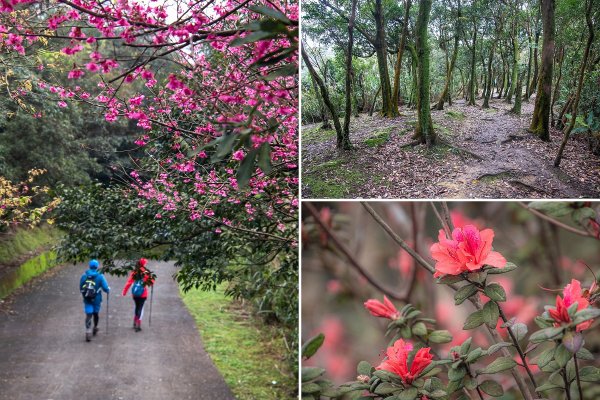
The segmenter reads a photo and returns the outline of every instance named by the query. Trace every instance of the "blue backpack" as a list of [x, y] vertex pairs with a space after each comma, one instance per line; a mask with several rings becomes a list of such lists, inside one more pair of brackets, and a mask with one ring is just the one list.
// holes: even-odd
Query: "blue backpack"
[[144, 289], [144, 283], [142, 279], [138, 279], [140, 280], [136, 280], [133, 285], [131, 291], [133, 296], [135, 297], [139, 297], [143, 295]]

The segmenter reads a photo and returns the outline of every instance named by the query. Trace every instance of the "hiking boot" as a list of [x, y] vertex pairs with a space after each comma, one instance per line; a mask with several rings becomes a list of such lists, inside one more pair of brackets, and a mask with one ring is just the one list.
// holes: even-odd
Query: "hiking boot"
[[96, 336], [99, 330], [97, 327], [94, 327], [93, 330], [93, 336]]
[[86, 342], [90, 342], [91, 340], [91, 334], [90, 332], [86, 332]]

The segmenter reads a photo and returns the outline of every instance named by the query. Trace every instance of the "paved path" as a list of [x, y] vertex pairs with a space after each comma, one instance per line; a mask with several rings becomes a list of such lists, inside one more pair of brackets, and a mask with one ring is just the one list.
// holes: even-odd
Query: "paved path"
[[204, 350], [194, 321], [179, 297], [177, 286], [171, 277], [175, 269], [171, 264], [150, 262], [149, 267], [157, 273], [158, 278], [154, 293], [152, 316], [152, 327], [148, 326], [148, 307], [145, 311], [142, 332], [136, 333], [132, 328], [133, 302], [130, 296], [120, 296], [126, 278], [106, 276], [112, 291], [110, 298], [109, 331], [106, 333], [106, 298], [104, 294], [98, 335], [88, 344], [84, 338], [84, 319], [81, 296], [78, 290], [79, 279], [85, 268], [81, 265], [65, 267], [55, 274], [41, 281], [17, 296], [11, 306], [14, 314], [0, 313], [0, 400], [67, 400], [72, 399], [93, 400], [100, 399], [145, 400], [212, 399], [216, 400], [235, 399], [230, 390]]

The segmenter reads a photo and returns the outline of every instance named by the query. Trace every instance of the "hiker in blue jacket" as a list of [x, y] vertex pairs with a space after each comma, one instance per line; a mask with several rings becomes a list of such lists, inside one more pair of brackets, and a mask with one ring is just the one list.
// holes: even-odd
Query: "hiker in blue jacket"
[[[86, 331], [86, 341], [90, 342], [92, 333], [94, 337], [98, 331], [99, 314], [102, 301], [102, 290], [108, 294], [110, 292], [110, 288], [103, 274], [98, 272], [99, 262], [94, 259], [89, 262], [89, 269], [81, 276], [80, 283], [80, 292], [82, 293], [84, 305], [84, 311], [86, 315], [85, 323]], [[92, 316], [94, 326], [92, 331]]]

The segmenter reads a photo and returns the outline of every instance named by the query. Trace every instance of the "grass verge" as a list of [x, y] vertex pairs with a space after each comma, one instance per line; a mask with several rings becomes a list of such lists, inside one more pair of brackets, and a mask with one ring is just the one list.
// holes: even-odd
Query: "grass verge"
[[272, 399], [293, 398], [297, 396], [297, 378], [286, 371], [284, 356], [287, 351], [282, 338], [278, 336], [275, 328], [266, 325], [238, 302], [224, 295], [225, 285], [220, 285], [216, 291], [205, 292], [193, 289], [186, 293], [180, 293], [187, 308], [195, 319], [206, 350], [236, 397], [241, 400], [258, 399]]
[[48, 225], [46, 225], [30, 229], [20, 228], [15, 231], [5, 235], [0, 236], [0, 265], [18, 265], [24, 261], [24, 258], [30, 257], [32, 252], [39, 252], [40, 250], [47, 249], [56, 243], [62, 234], [58, 229]]

